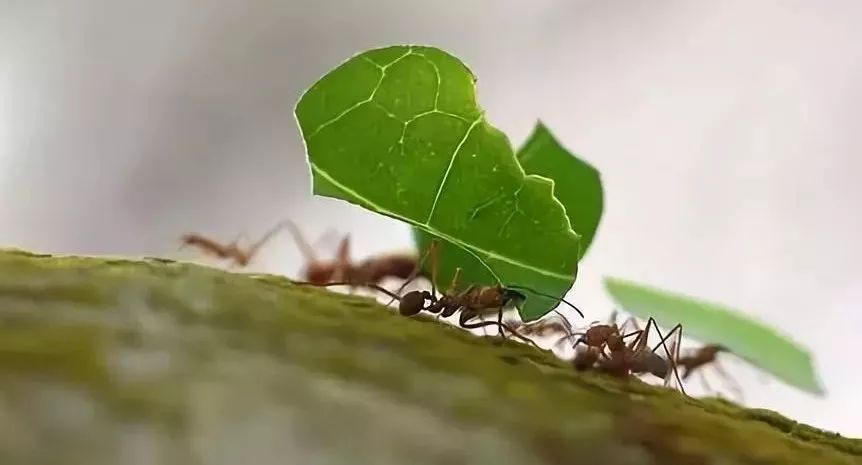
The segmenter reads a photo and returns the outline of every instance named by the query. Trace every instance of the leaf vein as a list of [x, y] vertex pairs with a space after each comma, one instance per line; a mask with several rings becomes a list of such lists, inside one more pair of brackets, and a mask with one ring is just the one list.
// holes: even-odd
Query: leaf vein
[[450, 160], [446, 170], [440, 182], [432, 205], [425, 221], [429, 226], [449, 176], [454, 165], [455, 159], [475, 127], [482, 121], [482, 117], [480, 116], [469, 126], [464, 136], [458, 144], [450, 158]]

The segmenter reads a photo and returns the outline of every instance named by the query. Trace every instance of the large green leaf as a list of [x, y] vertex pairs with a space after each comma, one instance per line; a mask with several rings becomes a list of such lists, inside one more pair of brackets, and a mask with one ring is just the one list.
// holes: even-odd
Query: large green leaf
[[808, 351], [773, 329], [746, 316], [738, 311], [724, 305], [704, 301], [615, 278], [605, 277], [605, 288], [624, 310], [641, 318], [653, 317], [661, 326], [670, 327], [682, 323], [684, 333], [705, 343], [721, 344], [738, 356], [789, 384], [816, 394], [824, 394], [816, 374], [812, 358]]
[[603, 190], [599, 172], [592, 166], [569, 151], [558, 142], [544, 124], [539, 120], [530, 136], [518, 152], [517, 157], [526, 173], [543, 176], [555, 181], [554, 195], [564, 206], [572, 227], [581, 236], [580, 253], [582, 258], [594, 239], [603, 211]]
[[[517, 161], [508, 138], [488, 123], [476, 101], [475, 77], [460, 60], [436, 48], [414, 46], [394, 46], [360, 53], [328, 73], [304, 93], [294, 110], [305, 142], [315, 193], [342, 199], [406, 222], [446, 241], [444, 247], [460, 247], [481, 262], [484, 274], [505, 285], [518, 283], [558, 297], [564, 294], [574, 282], [577, 267], [579, 236], [571, 228], [562, 205], [553, 196], [554, 181], [538, 176], [527, 176]], [[555, 306], [552, 300], [529, 297], [521, 312], [538, 317]], [[481, 273], [466, 266], [462, 285], [474, 283]], [[449, 278], [443, 271], [441, 281]]]

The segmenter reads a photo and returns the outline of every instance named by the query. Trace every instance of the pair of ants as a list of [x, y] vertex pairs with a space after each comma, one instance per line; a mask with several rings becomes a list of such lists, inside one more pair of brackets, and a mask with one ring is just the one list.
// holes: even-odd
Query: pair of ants
[[[648, 319], [645, 329], [639, 329], [635, 318], [631, 317], [621, 325], [616, 324], [616, 311], [613, 311], [607, 324], [592, 323], [584, 332], [572, 332], [571, 326], [567, 320], [557, 321], [545, 319], [518, 328], [523, 334], [544, 336], [556, 334], [563, 334], [554, 346], [580, 335], [572, 347], [576, 350], [572, 364], [577, 371], [594, 370], [618, 377], [648, 374], [664, 379], [665, 387], [669, 384], [671, 373], [675, 376], [680, 390], [685, 393], [683, 384], [693, 373], [699, 373], [702, 381], [707, 390], [711, 389], [702, 371], [705, 366], [711, 365], [728, 383], [737, 398], [742, 399], [742, 391], [734, 380], [720, 367], [717, 358], [718, 354], [729, 351], [724, 346], [717, 344], [708, 344], [686, 354], [681, 354], [682, 325], [678, 324], [664, 337], [653, 317]], [[652, 348], [646, 346], [651, 327], [662, 340]], [[669, 348], [665, 344], [675, 333], [676, 339]], [[634, 331], [624, 334], [624, 329], [630, 324], [634, 326]], [[661, 357], [658, 353], [659, 347], [663, 347], [667, 358]], [[626, 340], [632, 337], [636, 338], [627, 345]], [[682, 370], [682, 376], [679, 375], [678, 370]]]
[[234, 266], [244, 267], [248, 265], [267, 241], [284, 228], [288, 229], [306, 261], [306, 265], [302, 272], [304, 280], [317, 285], [338, 281], [349, 281], [357, 285], [378, 284], [388, 278], [408, 279], [418, 266], [417, 257], [410, 254], [389, 254], [367, 259], [357, 264], [351, 261], [349, 236], [343, 237], [339, 244], [335, 260], [326, 261], [318, 259], [312, 247], [305, 239], [295, 224], [288, 220], [279, 223], [269, 230], [256, 242], [246, 249], [240, 247], [237, 240], [224, 244], [197, 233], [184, 234], [181, 239], [182, 246], [192, 246], [223, 260], [230, 260]]
[[[647, 374], [662, 378], [666, 387], [673, 373], [681, 391], [685, 393], [682, 382], [702, 367], [712, 364], [724, 378], [731, 379], [717, 364], [717, 354], [728, 351], [722, 345], [705, 345], [687, 356], [679, 353], [683, 327], [677, 324], [666, 336], [662, 335], [654, 319], [649, 319], [644, 330], [637, 329], [637, 321], [630, 317], [622, 326], [617, 326], [615, 312], [608, 324], [593, 324], [583, 332], [575, 332], [567, 318], [555, 311], [560, 320], [543, 319], [530, 323], [503, 322], [503, 309], [526, 298], [518, 289], [544, 295], [522, 286], [485, 286], [471, 285], [462, 291], [458, 289], [461, 269], [457, 269], [447, 290], [437, 297], [436, 275], [438, 242], [434, 241], [420, 261], [416, 255], [390, 254], [372, 257], [355, 264], [350, 259], [348, 235], [341, 240], [335, 259], [329, 261], [319, 260], [296, 226], [291, 221], [282, 221], [247, 249], [240, 248], [237, 240], [223, 244], [199, 234], [187, 234], [182, 237], [183, 245], [192, 246], [242, 267], [247, 266], [265, 243], [284, 227], [288, 228], [306, 261], [302, 274], [304, 281], [296, 283], [309, 285], [363, 287], [380, 292], [399, 302], [399, 314], [409, 317], [425, 311], [446, 318], [458, 314], [458, 325], [466, 329], [495, 327], [503, 338], [509, 333], [518, 339], [538, 347], [527, 335], [562, 334], [557, 343], [580, 336], [572, 347], [576, 350], [572, 364], [579, 371], [591, 369], [619, 377]], [[418, 277], [428, 278], [422, 271], [422, 265], [430, 253], [432, 262], [431, 291], [417, 290], [399, 295], [408, 283]], [[397, 294], [386, 289], [379, 284], [389, 278], [396, 278], [404, 281]], [[646, 345], [651, 327], [662, 339], [652, 350]], [[571, 307], [583, 318], [583, 312], [564, 299], [556, 299]], [[636, 327], [634, 331], [624, 334], [623, 329], [630, 323]], [[492, 312], [496, 313], [497, 321], [483, 321]], [[666, 343], [674, 333], [677, 337], [669, 350]], [[667, 359], [656, 352], [663, 346]], [[684, 370], [680, 378], [678, 367]], [[709, 387], [701, 373], [703, 384]], [[633, 336], [632, 343], [625, 342]]]

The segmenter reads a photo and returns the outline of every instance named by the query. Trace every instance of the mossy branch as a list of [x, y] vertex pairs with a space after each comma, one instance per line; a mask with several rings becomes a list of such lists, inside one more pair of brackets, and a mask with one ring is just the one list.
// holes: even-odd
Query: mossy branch
[[431, 320], [403, 318], [370, 299], [297, 286], [282, 277], [235, 274], [200, 266], [153, 259], [138, 261], [37, 255], [16, 251], [0, 252], [0, 463], [128, 464], [139, 443], [161, 463], [253, 463], [438, 464], [449, 463], [538, 464], [843, 464], [862, 463], [862, 443], [793, 422], [771, 411], [744, 409], [724, 401], [689, 399], [674, 391], [575, 372], [551, 354], [512, 342], [501, 344]]

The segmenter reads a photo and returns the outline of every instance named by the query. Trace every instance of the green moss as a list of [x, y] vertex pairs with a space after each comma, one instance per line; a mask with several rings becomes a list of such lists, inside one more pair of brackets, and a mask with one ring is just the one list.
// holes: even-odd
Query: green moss
[[[51, 379], [87, 389], [117, 415], [161, 423], [180, 430], [188, 420], [185, 416], [189, 381], [223, 358], [263, 356], [306, 370], [375, 389], [400, 402], [418, 406], [463, 425], [492, 426], [548, 463], [642, 463], [651, 457], [659, 463], [699, 463], [828, 464], [861, 463], [862, 442], [800, 424], [769, 411], [743, 408], [719, 399], [698, 400], [635, 380], [622, 381], [590, 373], [580, 374], [548, 352], [513, 342], [478, 337], [430, 318], [405, 319], [366, 297], [341, 295], [324, 289], [299, 286], [278, 276], [232, 274], [201, 266], [169, 261], [43, 256], [16, 251], [0, 253], [0, 319], [0, 374]], [[166, 350], [173, 363], [136, 375], [149, 353], [155, 361]]]

